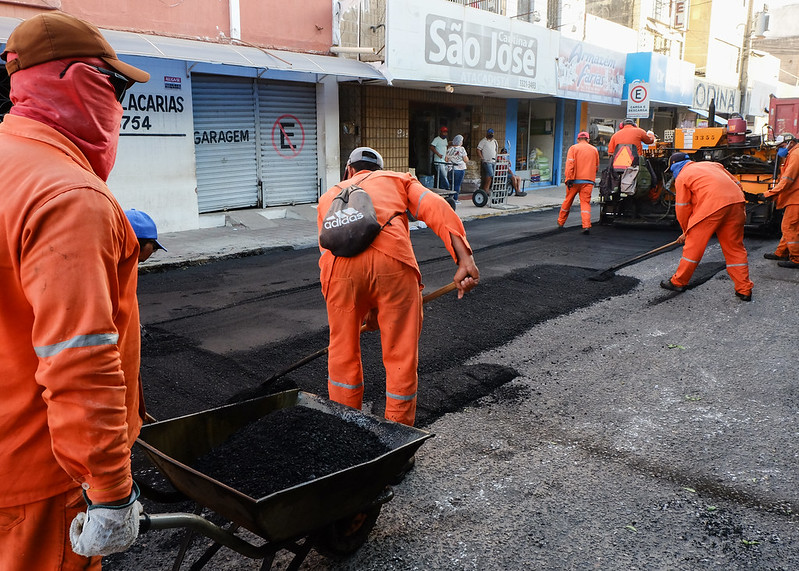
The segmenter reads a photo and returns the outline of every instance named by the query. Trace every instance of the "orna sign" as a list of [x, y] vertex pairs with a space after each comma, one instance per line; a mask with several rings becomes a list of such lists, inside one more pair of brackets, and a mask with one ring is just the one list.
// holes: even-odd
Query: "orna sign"
[[436, 15], [429, 14], [426, 19], [425, 56], [426, 63], [446, 66], [513, 74], [535, 78], [537, 66], [538, 40], [535, 38], [511, 34], [508, 30], [496, 29]]

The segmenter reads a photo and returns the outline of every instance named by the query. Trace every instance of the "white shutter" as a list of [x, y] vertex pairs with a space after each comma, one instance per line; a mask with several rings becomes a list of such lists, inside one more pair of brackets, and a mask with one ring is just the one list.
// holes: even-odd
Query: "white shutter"
[[314, 85], [267, 82], [259, 82], [258, 89], [261, 153], [261, 171], [264, 207], [270, 206], [316, 202], [318, 189], [317, 129], [316, 112], [316, 90]]
[[223, 77], [225, 78], [194, 75], [192, 79], [192, 88], [197, 186], [199, 213], [258, 206], [259, 192], [257, 170], [257, 135], [253, 80], [245, 78]]

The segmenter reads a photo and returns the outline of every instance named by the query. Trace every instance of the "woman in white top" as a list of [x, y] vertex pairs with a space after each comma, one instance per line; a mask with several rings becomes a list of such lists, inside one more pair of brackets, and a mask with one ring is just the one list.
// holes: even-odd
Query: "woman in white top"
[[463, 135], [457, 135], [453, 138], [451, 146], [447, 149], [447, 162], [452, 164], [452, 175], [451, 187], [454, 191], [454, 200], [458, 201], [461, 186], [467, 167], [466, 162], [469, 160], [465, 149], [462, 145], [463, 139]]

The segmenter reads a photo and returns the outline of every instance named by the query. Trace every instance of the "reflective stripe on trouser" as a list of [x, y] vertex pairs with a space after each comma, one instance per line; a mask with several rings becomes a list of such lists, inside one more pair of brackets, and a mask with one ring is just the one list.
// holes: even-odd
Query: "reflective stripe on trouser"
[[67, 492], [36, 502], [19, 506], [0, 507], [0, 568], [4, 571], [75, 571], [79, 570], [100, 571], [102, 556], [88, 558], [75, 554], [72, 550], [69, 538], [69, 528], [73, 519], [77, 514], [86, 510], [86, 504], [80, 487], [77, 486]]
[[781, 229], [782, 233], [779, 244], [774, 253], [779, 257], [789, 256], [790, 260], [795, 263], [799, 263], [799, 205], [788, 205], [784, 208]]
[[726, 269], [735, 286], [736, 291], [743, 294], [750, 294], [753, 286], [749, 276], [747, 253], [743, 243], [745, 216], [745, 207], [743, 203], [728, 205], [717, 211], [686, 231], [686, 238], [681, 258], [677, 270], [671, 278], [672, 283], [680, 288], [686, 286], [700, 261], [711, 237], [716, 234], [726, 262]]
[[415, 423], [418, 357], [418, 343], [422, 325], [422, 297], [417, 276], [414, 269], [371, 248], [354, 258], [336, 258], [326, 296], [330, 336], [328, 355], [328, 389], [331, 400], [359, 409], [362, 405], [364, 388], [360, 343], [360, 326], [370, 309], [377, 308], [383, 360], [386, 376], [386, 403], [385, 418], [408, 425]]
[[590, 203], [593, 184], [574, 184], [567, 190], [566, 197], [561, 207], [558, 218], [558, 224], [561, 225], [565, 224], [569, 214], [570, 209], [576, 196], [579, 194], [579, 199], [582, 228], [591, 228], [591, 207]]

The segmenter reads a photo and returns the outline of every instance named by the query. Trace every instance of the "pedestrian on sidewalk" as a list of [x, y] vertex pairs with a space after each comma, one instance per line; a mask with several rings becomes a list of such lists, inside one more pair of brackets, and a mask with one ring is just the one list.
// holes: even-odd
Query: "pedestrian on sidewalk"
[[743, 241], [746, 216], [744, 195], [740, 182], [719, 163], [709, 161], [693, 162], [686, 153], [677, 152], [671, 155], [668, 166], [673, 175], [676, 188], [675, 209], [677, 218], [683, 231], [678, 240], [684, 244], [681, 258], [676, 271], [670, 279], [661, 281], [661, 287], [673, 291], [684, 292], [705, 251], [708, 242], [715, 233], [725, 259], [727, 272], [734, 283], [735, 295], [744, 301], [751, 301], [753, 284], [749, 278], [747, 254]]
[[796, 138], [793, 134], [785, 132], [777, 137], [779, 143], [778, 156], [786, 158], [781, 170], [779, 181], [773, 189], [762, 194], [764, 198], [775, 197], [777, 208], [784, 208], [781, 226], [782, 233], [778, 246], [773, 254], [769, 253], [763, 255], [768, 259], [779, 260], [778, 265], [787, 268], [799, 269], [799, 153]]
[[565, 170], [565, 182], [567, 189], [566, 197], [561, 206], [557, 222], [559, 228], [563, 229], [566, 222], [575, 197], [579, 196], [579, 201], [583, 234], [588, 234], [591, 227], [591, 197], [599, 165], [599, 156], [598, 151], [589, 141], [589, 134], [585, 131], [578, 133], [577, 142], [568, 149]]
[[494, 169], [499, 149], [498, 143], [494, 137], [494, 130], [491, 128], [487, 128], [485, 137], [478, 143], [477, 150], [481, 163], [481, 189], [489, 194], [494, 175]]
[[435, 174], [435, 187], [444, 190], [449, 190], [447, 157], [448, 141], [448, 127], [442, 126], [439, 131], [439, 135], [433, 139], [429, 147], [433, 155], [433, 163]]
[[463, 145], [463, 136], [459, 134], [454, 137], [451, 145], [447, 151], [447, 161], [452, 167], [452, 190], [454, 190], [454, 200], [458, 203], [461, 186], [467, 169], [467, 163], [469, 159], [466, 151]]
[[141, 506], [131, 472], [130, 454], [143, 420], [141, 410], [139, 313], [136, 294], [138, 243], [121, 207], [105, 184], [116, 158], [125, 91], [136, 82], [147, 82], [149, 74], [119, 60], [96, 26], [61, 12], [42, 12], [21, 22], [10, 35], [2, 55], [9, 78], [12, 107], [0, 125], [0, 177], [4, 181], [0, 217], [0, 287], [4, 303], [0, 318], [0, 374], [4, 395], [0, 405], [0, 471], [4, 480], [0, 495], [0, 569], [11, 571], [54, 569], [100, 570], [102, 556], [127, 549], [137, 539]]
[[168, 251], [160, 243], [157, 239], [158, 234], [156, 225], [152, 218], [146, 213], [135, 209], [129, 209], [124, 212], [133, 228], [139, 244], [139, 251], [138, 260], [140, 263], [146, 261], [155, 251], [160, 250]]
[[357, 409], [362, 407], [364, 387], [360, 342], [361, 324], [380, 331], [386, 379], [385, 418], [408, 425], [414, 425], [417, 393], [418, 346], [423, 316], [421, 275], [411, 242], [406, 211], [427, 224], [441, 239], [457, 265], [453, 280], [458, 289], [459, 299], [479, 283], [479, 273], [460, 218], [442, 197], [426, 188], [410, 174], [383, 170], [383, 159], [377, 151], [368, 147], [360, 147], [351, 152], [345, 171], [345, 180], [327, 191], [319, 200], [318, 229], [322, 231], [328, 210], [340, 191], [356, 183], [371, 197], [379, 223], [384, 226], [365, 251], [350, 257], [338, 257], [320, 245], [320, 278], [329, 319], [328, 386], [330, 399]]

